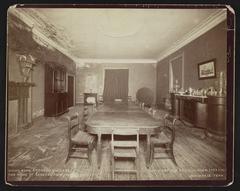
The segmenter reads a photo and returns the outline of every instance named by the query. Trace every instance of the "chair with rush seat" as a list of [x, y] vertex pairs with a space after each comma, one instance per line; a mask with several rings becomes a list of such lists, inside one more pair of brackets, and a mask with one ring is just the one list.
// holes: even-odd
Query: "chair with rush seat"
[[[68, 120], [68, 139], [69, 145], [67, 157], [65, 163], [67, 163], [70, 157], [71, 158], [83, 158], [88, 159], [88, 160], [91, 165], [91, 153], [94, 148], [96, 141], [96, 137], [80, 129], [80, 125], [79, 114], [77, 113], [74, 114], [69, 116], [64, 117]], [[79, 156], [80, 152], [81, 154], [85, 154], [88, 156]]]
[[[173, 163], [177, 166], [173, 150], [173, 146], [175, 138], [175, 126], [176, 118], [168, 114], [166, 114], [164, 118], [164, 127], [161, 127], [160, 132], [156, 135], [158, 136], [151, 137], [150, 146], [150, 164], [152, 164], [153, 159], [159, 158], [164, 159], [172, 159]], [[155, 151], [156, 148], [160, 149], [160, 153], [163, 154], [161, 153], [167, 154], [164, 156], [155, 156], [156, 150]]]
[[[137, 129], [116, 129], [112, 131], [111, 138], [111, 162], [112, 178], [114, 181], [115, 177], [115, 173], [123, 172], [125, 173], [129, 172], [130, 173], [135, 173], [138, 180], [139, 176], [139, 130]], [[119, 160], [126, 161], [127, 159], [131, 160], [130, 159], [134, 161], [134, 165], [133, 169], [121, 168], [116, 168], [116, 160]]]
[[83, 115], [82, 119], [83, 125], [83, 129], [85, 132], [86, 127], [85, 123], [89, 117], [89, 115], [90, 115], [88, 106], [84, 106], [83, 109]]

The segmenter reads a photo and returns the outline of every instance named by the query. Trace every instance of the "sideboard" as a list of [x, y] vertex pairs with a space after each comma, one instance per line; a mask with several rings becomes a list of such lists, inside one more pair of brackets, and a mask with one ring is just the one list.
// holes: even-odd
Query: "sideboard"
[[184, 95], [173, 93], [171, 93], [171, 101], [172, 107], [171, 114], [175, 116], [179, 120], [190, 123], [194, 127], [205, 129], [206, 134], [209, 136], [213, 136], [224, 137], [226, 133], [226, 123], [225, 125], [226, 117], [226, 100], [225, 96], [200, 96]]

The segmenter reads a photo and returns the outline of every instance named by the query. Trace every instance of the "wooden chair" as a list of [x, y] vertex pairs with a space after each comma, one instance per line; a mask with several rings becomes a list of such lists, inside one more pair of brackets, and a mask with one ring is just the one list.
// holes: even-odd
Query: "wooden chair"
[[[64, 117], [68, 120], [68, 139], [69, 145], [67, 157], [65, 163], [67, 163], [70, 157], [71, 158], [83, 158], [88, 159], [88, 160], [91, 165], [91, 153], [95, 145], [96, 141], [96, 137], [80, 129], [80, 125], [79, 114], [77, 113], [74, 114], [70, 116], [68, 116]], [[80, 153], [88, 155], [86, 156], [82, 156], [76, 155], [77, 153], [79, 154]]]
[[[111, 162], [112, 178], [114, 181], [115, 177], [115, 173], [118, 172], [123, 172], [136, 173], [136, 177], [138, 180], [139, 176], [139, 130], [137, 129], [116, 129], [112, 131], [111, 138]], [[130, 159], [134, 160], [134, 169], [130, 169], [116, 168], [115, 165], [115, 160], [117, 159], [121, 159], [123, 160]]]
[[155, 119], [158, 120], [162, 120], [162, 117], [160, 115], [161, 112], [155, 107], [153, 107], [149, 108], [149, 111], [148, 111], [151, 116]]
[[103, 95], [99, 95], [98, 98], [98, 103], [99, 105], [103, 104]]
[[[177, 166], [173, 150], [173, 146], [175, 138], [175, 126], [176, 118], [168, 114], [166, 114], [164, 118], [164, 127], [162, 127], [161, 126], [160, 131], [157, 136], [151, 137], [150, 144], [150, 164], [152, 164], [153, 159], [159, 158], [164, 159], [172, 159], [173, 163]], [[163, 156], [155, 156], [155, 149], [157, 148], [162, 150], [160, 150], [161, 152], [159, 153], [164, 153], [167, 155]]]
[[90, 115], [88, 106], [84, 106], [83, 111], [83, 117], [84, 121], [88, 121], [87, 120], [89, 116]]
[[148, 108], [148, 113], [153, 116], [153, 108], [151, 107]]

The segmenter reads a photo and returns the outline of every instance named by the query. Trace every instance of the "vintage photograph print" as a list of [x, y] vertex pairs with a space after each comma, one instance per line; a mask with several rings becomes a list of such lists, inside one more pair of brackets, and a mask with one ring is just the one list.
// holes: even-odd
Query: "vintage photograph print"
[[199, 79], [214, 78], [216, 77], [215, 61], [216, 60], [209, 60], [211, 61], [207, 61], [203, 63], [198, 64], [198, 69]]
[[171, 185], [169, 186], [186, 185], [198, 186], [229, 185], [233, 180], [233, 98], [234, 12], [226, 5], [193, 7], [184, 5], [160, 6], [134, 6], [72, 5], [65, 6], [43, 5], [14, 5], [8, 9], [7, 20], [7, 61], [6, 156], [5, 178], [7, 184], [16, 185], [28, 184], [33, 185], [63, 184], [68, 185], [145, 185], [152, 186]]

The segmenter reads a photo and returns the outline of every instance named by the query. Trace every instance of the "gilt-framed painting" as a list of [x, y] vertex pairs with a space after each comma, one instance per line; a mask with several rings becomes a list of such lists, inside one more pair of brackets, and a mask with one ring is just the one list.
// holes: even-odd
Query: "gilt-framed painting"
[[198, 64], [198, 74], [199, 80], [204, 79], [215, 78], [216, 76], [216, 59], [211, 59], [213, 60], [209, 60]]

